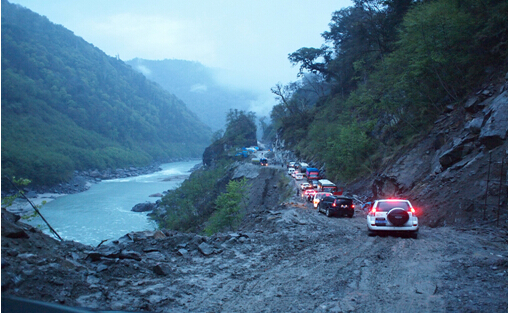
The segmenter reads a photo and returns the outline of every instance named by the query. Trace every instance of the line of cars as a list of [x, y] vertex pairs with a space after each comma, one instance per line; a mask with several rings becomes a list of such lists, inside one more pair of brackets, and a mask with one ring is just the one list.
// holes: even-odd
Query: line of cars
[[[412, 238], [417, 239], [419, 228], [419, 224], [415, 209], [408, 199], [380, 199], [368, 204], [364, 209], [367, 213], [367, 227], [369, 236], [377, 235], [381, 233], [399, 233], [409, 234]], [[338, 216], [346, 216], [350, 218], [354, 217], [355, 206], [353, 199], [342, 195], [342, 190], [328, 180], [324, 179], [313, 180], [300, 184], [302, 198], [312, 203], [319, 213], [324, 213], [327, 217]]]

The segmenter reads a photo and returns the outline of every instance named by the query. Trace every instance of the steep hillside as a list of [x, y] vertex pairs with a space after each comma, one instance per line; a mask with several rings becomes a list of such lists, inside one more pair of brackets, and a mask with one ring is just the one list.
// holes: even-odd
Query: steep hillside
[[202, 121], [214, 130], [222, 129], [226, 123], [226, 114], [231, 109], [248, 110], [250, 102], [256, 100], [256, 96], [252, 93], [248, 91], [228, 88], [221, 85], [218, 81], [217, 77], [219, 70], [209, 68], [197, 62], [178, 60], [146, 60], [137, 58], [126, 62], [136, 70], [141, 72], [149, 79], [157, 83], [168, 91], [184, 101], [190, 110], [194, 112]]
[[508, 191], [508, 144], [506, 140], [508, 132], [508, 81], [491, 84], [474, 94], [466, 101], [440, 116], [430, 131], [402, 149], [396, 156], [386, 161], [378, 172], [358, 180], [349, 186], [350, 191], [363, 195], [364, 200], [375, 198], [398, 196], [412, 199], [420, 210], [420, 215], [424, 223], [433, 227], [448, 225], [476, 225], [495, 224], [506, 228], [508, 219], [507, 201]]
[[110, 57], [70, 31], [27, 9], [2, 0], [2, 171], [4, 175], [29, 178], [38, 184], [54, 184], [68, 178], [76, 169], [102, 169], [147, 164], [154, 161], [163, 161], [171, 158], [199, 156], [209, 143], [211, 132], [183, 102], [118, 59]]

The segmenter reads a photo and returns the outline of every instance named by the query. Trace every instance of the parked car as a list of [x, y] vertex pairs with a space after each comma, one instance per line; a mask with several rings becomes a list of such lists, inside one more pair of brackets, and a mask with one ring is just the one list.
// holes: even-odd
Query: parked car
[[322, 199], [319, 203], [317, 208], [319, 212], [325, 213], [328, 218], [332, 216], [337, 215], [347, 216], [351, 218], [354, 216], [354, 208], [353, 199], [347, 197], [331, 195], [332, 196], [327, 196]]
[[331, 196], [333, 194], [330, 192], [317, 192], [314, 197], [313, 200], [313, 204], [314, 208], [317, 208], [319, 203], [321, 200], [322, 199], [327, 196]]
[[386, 232], [407, 233], [416, 239], [418, 234], [419, 227], [418, 220], [415, 209], [411, 204], [409, 200], [399, 199], [385, 199], [381, 200], [376, 200], [373, 205], [367, 216], [367, 223], [369, 235], [374, 235], [379, 232]]

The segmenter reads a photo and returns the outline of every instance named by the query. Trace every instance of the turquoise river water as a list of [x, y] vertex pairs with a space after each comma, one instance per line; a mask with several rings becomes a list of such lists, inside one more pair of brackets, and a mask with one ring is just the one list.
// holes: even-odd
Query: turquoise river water
[[[43, 206], [41, 210], [42, 215], [64, 240], [71, 240], [94, 246], [98, 245], [103, 239], [115, 240], [130, 232], [156, 229], [156, 224], [147, 217], [148, 212], [132, 212], [131, 210], [134, 205], [148, 201], [153, 202], [161, 198], [149, 197], [149, 195], [177, 188], [185, 179], [184, 175], [190, 174], [189, 170], [199, 163], [199, 160], [169, 163], [161, 165], [162, 171], [146, 175], [119, 179], [105, 180], [92, 186], [88, 191], [59, 197]], [[27, 223], [42, 228], [44, 232], [49, 234], [49, 230], [41, 218], [37, 217]]]

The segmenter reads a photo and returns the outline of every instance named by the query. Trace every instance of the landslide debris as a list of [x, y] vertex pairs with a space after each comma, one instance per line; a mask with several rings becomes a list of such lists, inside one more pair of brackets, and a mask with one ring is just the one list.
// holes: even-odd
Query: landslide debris
[[[295, 196], [296, 183], [285, 178], [281, 168], [258, 168], [259, 174], [250, 180], [252, 184], [250, 198], [252, 202], [244, 223], [237, 232], [217, 234], [211, 237], [165, 230], [130, 233], [117, 240], [92, 247], [69, 241], [60, 242], [19, 221], [13, 214], [2, 210], [2, 295], [20, 297], [71, 306], [99, 310], [169, 312], [387, 312], [455, 312], [474, 311], [497, 312], [505, 310], [508, 304], [508, 250], [505, 233], [495, 229], [456, 229], [448, 227], [433, 228], [423, 227], [417, 240], [397, 236], [371, 237], [367, 235], [364, 212], [358, 209], [353, 218], [328, 218]], [[291, 195], [280, 203], [279, 198], [284, 188]]]

